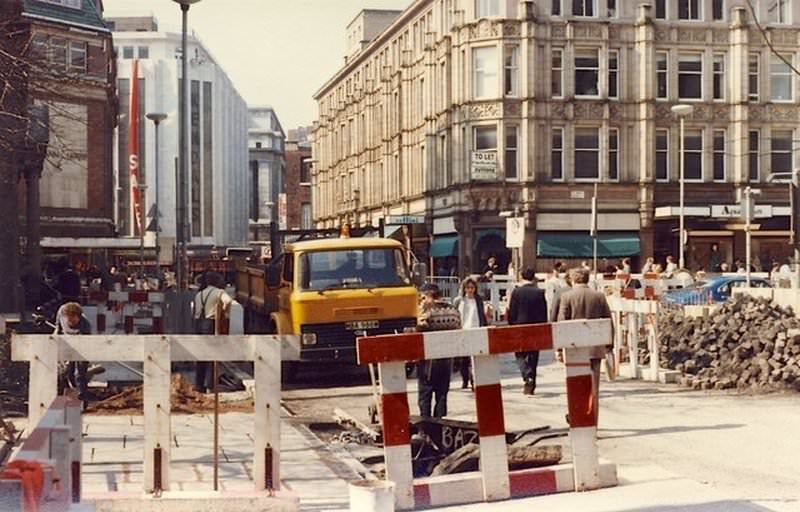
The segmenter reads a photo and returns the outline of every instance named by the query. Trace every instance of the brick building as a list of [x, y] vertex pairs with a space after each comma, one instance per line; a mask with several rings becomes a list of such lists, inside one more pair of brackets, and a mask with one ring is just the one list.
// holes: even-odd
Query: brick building
[[678, 255], [680, 128], [671, 106], [690, 103], [695, 109], [686, 117], [685, 148], [687, 263], [692, 269], [707, 266], [711, 245], [718, 244], [726, 260], [743, 259], [746, 243], [736, 195], [748, 185], [762, 189], [752, 250], [764, 264], [790, 254], [788, 187], [770, 181], [770, 175], [797, 167], [797, 124], [800, 119], [800, 89], [788, 63], [799, 63], [800, 9], [788, 0], [752, 2], [762, 29], [756, 24], [745, 0], [599, 1], [415, 0], [401, 13], [381, 18], [379, 33], [368, 26], [372, 17], [365, 12], [348, 26], [349, 52], [343, 67], [314, 94], [320, 110], [314, 133], [314, 215], [317, 226], [335, 226], [345, 221], [371, 226], [390, 216], [425, 220], [412, 228], [417, 256], [456, 259], [460, 273], [479, 270], [489, 254], [508, 262], [503, 214], [518, 209], [525, 224], [523, 263], [545, 271], [555, 258], [584, 259], [591, 255], [590, 216], [593, 187], [598, 186], [600, 254], [610, 258]]
[[30, 87], [31, 102], [48, 106], [50, 133], [48, 151], [40, 183], [42, 245], [51, 248], [92, 245], [91, 239], [112, 237], [115, 232], [113, 209], [113, 134], [117, 121], [117, 100], [115, 86], [115, 71], [111, 33], [102, 19], [102, 2], [98, 0], [24, 0], [23, 17], [31, 23], [30, 57], [34, 65]]
[[300, 140], [288, 139], [286, 143], [285, 159], [286, 169], [285, 186], [288, 206], [287, 211], [287, 229], [311, 229], [313, 225], [311, 195], [311, 188], [312, 150], [310, 141], [302, 136], [304, 132], [300, 130], [289, 130], [290, 135], [301, 135]]

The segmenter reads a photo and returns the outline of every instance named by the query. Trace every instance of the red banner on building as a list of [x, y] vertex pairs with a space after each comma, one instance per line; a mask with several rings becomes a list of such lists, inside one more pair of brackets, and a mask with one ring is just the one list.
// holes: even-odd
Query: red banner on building
[[131, 91], [129, 117], [128, 140], [128, 158], [129, 166], [131, 195], [134, 217], [139, 234], [143, 228], [141, 197], [141, 191], [139, 187], [140, 168], [139, 159], [139, 113], [138, 60], [133, 60], [133, 68], [131, 82]]

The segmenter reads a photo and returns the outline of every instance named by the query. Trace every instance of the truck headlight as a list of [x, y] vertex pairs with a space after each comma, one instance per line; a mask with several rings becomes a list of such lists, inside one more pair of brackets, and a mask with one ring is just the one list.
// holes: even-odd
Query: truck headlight
[[403, 328], [403, 333], [413, 333], [417, 332], [417, 331], [416, 327], [412, 326], [408, 326]]
[[315, 345], [317, 342], [317, 335], [314, 333], [304, 333], [301, 337], [301, 341], [302, 345]]

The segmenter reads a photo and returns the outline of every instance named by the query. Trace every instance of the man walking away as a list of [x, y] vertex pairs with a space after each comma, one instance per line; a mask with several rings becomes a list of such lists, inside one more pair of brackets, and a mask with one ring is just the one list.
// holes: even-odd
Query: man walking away
[[[227, 315], [233, 300], [223, 289], [224, 281], [221, 275], [215, 272], [207, 272], [205, 277], [206, 285], [195, 297], [193, 304], [194, 329], [196, 334], [202, 334], [211, 335], [215, 334], [216, 317], [218, 304], [222, 304], [223, 311]], [[212, 363], [205, 361], [198, 361], [196, 365], [195, 386], [199, 392], [204, 392], [211, 387], [207, 384], [210, 379], [209, 372]]]
[[[432, 416], [439, 418], [447, 415], [447, 398], [451, 377], [453, 360], [448, 358], [419, 362], [417, 370], [418, 374], [418, 404], [421, 417], [431, 417], [432, 402], [435, 394], [436, 401]], [[437, 285], [428, 285], [422, 290], [423, 296], [417, 327], [419, 331], [453, 330], [461, 328], [461, 317], [458, 311], [450, 305], [440, 300], [440, 291]]]
[[[522, 273], [522, 284], [513, 290], [509, 303], [508, 320], [509, 325], [534, 324], [547, 322], [547, 307], [544, 290], [538, 288], [535, 282], [535, 274], [532, 268], [526, 268]], [[514, 353], [524, 382], [523, 395], [534, 395], [536, 384], [536, 377], [539, 355], [538, 351]]]
[[[590, 289], [588, 285], [590, 274], [586, 269], [571, 269], [572, 289], [561, 297], [559, 305], [558, 321], [566, 320], [611, 318], [611, 312], [605, 296], [602, 292]], [[591, 362], [593, 386], [592, 409], [595, 413], [595, 419], [597, 419], [598, 408], [600, 367], [600, 362], [604, 357], [608, 347], [593, 347], [591, 358]]]

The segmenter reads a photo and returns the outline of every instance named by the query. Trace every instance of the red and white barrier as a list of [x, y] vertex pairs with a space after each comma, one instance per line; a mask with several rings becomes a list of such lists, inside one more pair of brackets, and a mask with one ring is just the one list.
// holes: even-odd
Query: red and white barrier
[[[614, 465], [600, 465], [596, 442], [597, 398], [594, 394], [591, 360], [593, 348], [611, 344], [611, 323], [609, 319], [567, 321], [559, 323], [375, 336], [357, 339], [359, 364], [378, 363], [380, 379], [381, 405], [387, 479], [395, 482], [395, 500], [399, 509], [409, 509], [424, 506], [442, 506], [567, 491], [581, 491], [616, 485], [616, 471]], [[411, 455], [409, 413], [405, 368], [407, 362], [455, 357], [473, 357], [476, 407], [479, 433], [481, 469], [480, 474], [470, 473], [413, 480]], [[567, 392], [573, 464], [509, 473], [498, 356], [506, 353], [564, 348], [567, 368]]]
[[108, 292], [92, 292], [88, 295], [86, 316], [94, 326], [97, 333], [116, 333], [118, 325], [125, 334], [138, 334], [145, 333], [164, 334], [164, 311], [165, 295], [161, 292], [134, 291], [124, 292], [112, 291]]
[[[8, 464], [0, 472], [0, 480], [3, 480], [4, 495], [15, 494], [19, 496], [19, 510], [38, 510], [65, 511], [69, 509], [72, 503], [79, 503], [81, 496], [81, 436], [82, 430], [81, 411], [82, 405], [80, 401], [61, 396], [53, 401], [21, 446], [11, 457]], [[10, 494], [8, 489], [15, 489]]]

